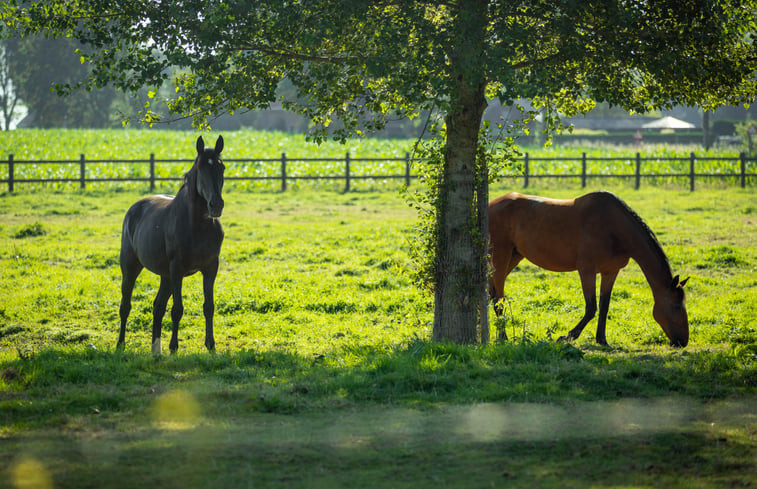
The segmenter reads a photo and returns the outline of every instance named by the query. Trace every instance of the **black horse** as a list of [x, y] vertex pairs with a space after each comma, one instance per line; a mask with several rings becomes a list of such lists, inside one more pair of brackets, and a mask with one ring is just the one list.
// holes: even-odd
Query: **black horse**
[[133, 205], [126, 213], [123, 224], [120, 257], [122, 276], [122, 298], [120, 308], [120, 331], [117, 348], [123, 348], [125, 339], [125, 327], [131, 308], [131, 297], [137, 277], [144, 267], [160, 276], [160, 285], [153, 306], [152, 354], [161, 354], [161, 326], [169, 297], [173, 296], [172, 318], [172, 335], [169, 347], [173, 354], [178, 348], [178, 326], [183, 313], [182, 294], [182, 278], [200, 271], [203, 275], [204, 311], [206, 327], [205, 346], [212, 351], [215, 346], [213, 331], [214, 302], [213, 291], [219, 264], [219, 254], [224, 235], [219, 219], [224, 207], [222, 195], [225, 168], [220, 157], [225, 142], [219, 135], [214, 149], [206, 148], [202, 137], [198, 137], [196, 145], [198, 155], [191, 170], [185, 175], [184, 183], [175, 197], [157, 195], [144, 198]]

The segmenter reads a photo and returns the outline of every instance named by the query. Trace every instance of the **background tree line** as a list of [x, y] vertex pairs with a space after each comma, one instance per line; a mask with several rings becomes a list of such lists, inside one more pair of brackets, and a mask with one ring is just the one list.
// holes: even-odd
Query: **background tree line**
[[[59, 86], [74, 85], [87, 79], [92, 75], [91, 65], [82, 62], [77, 49], [82, 45], [74, 38], [49, 38], [43, 35], [27, 35], [23, 37], [13, 36], [0, 39], [0, 109], [2, 116], [0, 127], [9, 131], [11, 121], [22, 105], [28, 110], [25, 125], [43, 128], [100, 128], [121, 127], [124, 122], [135, 119], [141, 107], [150, 99], [151, 110], [164, 116], [169, 113], [163, 102], [146, 88], [141, 89], [134, 93], [124, 92], [111, 85], [94, 89], [72, 91], [62, 96]], [[176, 120], [171, 127], [178, 129], [191, 127], [191, 122]], [[160, 91], [172, 90], [169, 85]]]
[[[154, 93], [146, 87], [129, 94], [112, 86], [72, 91], [62, 96], [56, 86], [73, 85], [86, 80], [92, 75], [91, 65], [81, 62], [77, 49], [82, 45], [74, 38], [48, 38], [42, 35], [29, 34], [22, 38], [16, 36], [0, 38], [0, 130], [10, 130], [13, 120], [19, 122], [18, 114], [23, 106], [28, 112], [23, 124], [27, 127], [52, 128], [116, 128], [141, 118], [140, 112], [148, 106], [157, 123], [156, 127], [183, 130], [192, 128], [191, 119], [171, 117], [165, 101], [176, 89], [171, 82]], [[291, 132], [306, 132], [310, 123], [306, 117], [283, 110], [280, 104], [272, 104], [271, 110], [220, 114], [211, 120], [214, 130], [235, 130], [243, 127]], [[422, 120], [393, 120], [382, 135], [390, 137], [412, 137], [422, 132]], [[297, 97], [291, 83], [283, 81], [276, 92], [282, 97]], [[173, 69], [169, 80], [174, 79], [177, 70]]]
[[[60, 97], [54, 87], [59, 83], [73, 83], [85, 79], [90, 75], [88, 67], [79, 62], [76, 50], [78, 41], [68, 38], [50, 39], [37, 35], [20, 38], [15, 36], [3, 40], [5, 63], [4, 69], [10, 90], [4, 90], [6, 98], [16, 97], [16, 103], [22, 103], [28, 110], [28, 117], [32, 118], [31, 123], [37, 127], [110, 127], [120, 123], [113, 118], [115, 106], [124, 104], [123, 95], [111, 86], [97, 90], [72, 92], [69, 97]], [[5, 113], [3, 122], [5, 130], [9, 129], [10, 113]]]

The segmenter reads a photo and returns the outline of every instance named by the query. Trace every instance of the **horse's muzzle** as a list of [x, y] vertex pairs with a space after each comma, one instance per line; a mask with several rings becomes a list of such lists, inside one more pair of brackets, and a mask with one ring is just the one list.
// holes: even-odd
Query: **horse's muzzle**
[[213, 218], [217, 218], [221, 217], [223, 211], [224, 205], [224, 201], [221, 199], [217, 199], [212, 201], [208, 204], [208, 215]]
[[680, 348], [686, 347], [688, 343], [688, 338], [672, 338], [670, 342], [670, 346]]

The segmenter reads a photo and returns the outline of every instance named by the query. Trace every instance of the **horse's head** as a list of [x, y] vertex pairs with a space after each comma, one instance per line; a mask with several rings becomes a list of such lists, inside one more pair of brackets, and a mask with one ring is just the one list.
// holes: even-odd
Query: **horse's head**
[[205, 148], [204, 142], [201, 135], [197, 140], [197, 149], [198, 155], [195, 164], [197, 169], [196, 188], [197, 192], [207, 203], [208, 216], [215, 218], [220, 217], [224, 207], [224, 202], [222, 196], [222, 191], [224, 180], [224, 172], [225, 168], [220, 157], [224, 144], [222, 136], [218, 137], [214, 148]]
[[689, 278], [679, 282], [679, 276], [675, 276], [671, 284], [661, 297], [656, 298], [653, 310], [653, 315], [655, 319], [660, 325], [667, 336], [670, 340], [672, 346], [684, 347], [687, 345], [689, 337], [689, 329], [687, 313], [685, 305], [685, 293], [683, 288]]

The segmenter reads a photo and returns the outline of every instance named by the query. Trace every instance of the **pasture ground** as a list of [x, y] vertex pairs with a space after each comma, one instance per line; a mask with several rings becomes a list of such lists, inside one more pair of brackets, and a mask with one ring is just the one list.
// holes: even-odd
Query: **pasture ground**
[[[506, 322], [495, 324], [515, 340], [477, 347], [429, 343], [432, 298], [413, 286], [408, 250], [413, 246], [413, 211], [396, 192], [327, 192], [251, 193], [228, 187], [223, 221], [226, 234], [216, 292], [216, 354], [204, 353], [200, 277], [185, 280], [185, 308], [178, 355], [153, 358], [149, 353], [151, 309], [158, 279], [143, 271], [134, 296], [125, 352], [116, 352], [120, 274], [117, 261], [121, 218], [138, 193], [110, 191], [1, 194], [0, 203], [0, 487], [539, 487], [755, 487], [757, 418], [757, 208], [753, 189], [615, 189], [655, 230], [676, 273], [691, 277], [688, 288], [692, 343], [683, 351], [669, 348], [651, 315], [652, 298], [641, 272], [633, 262], [618, 277], [608, 323], [609, 349], [593, 346], [593, 322], [573, 346], [553, 342], [579, 319], [583, 307], [577, 275], [548, 273], [524, 263], [507, 281]], [[541, 190], [553, 197], [577, 195], [579, 190]], [[171, 328], [164, 320], [164, 345]]]

